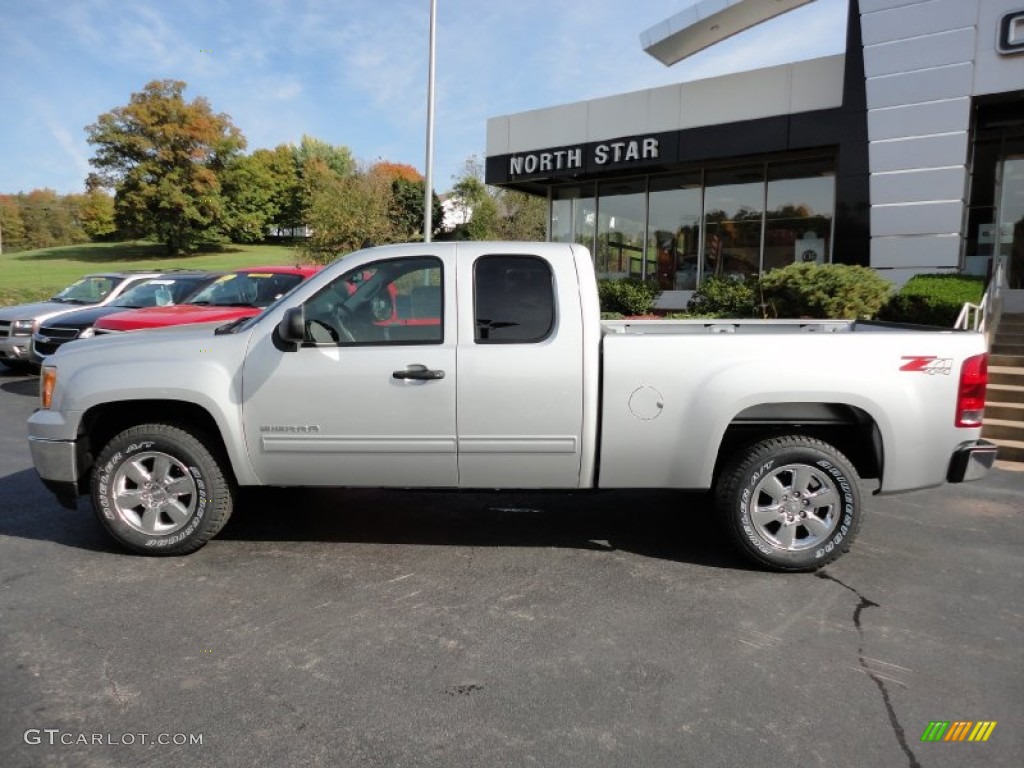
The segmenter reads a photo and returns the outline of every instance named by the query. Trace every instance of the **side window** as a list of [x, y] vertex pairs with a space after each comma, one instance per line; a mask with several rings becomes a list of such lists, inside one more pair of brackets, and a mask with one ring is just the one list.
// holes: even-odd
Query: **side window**
[[443, 273], [441, 260], [433, 257], [411, 257], [375, 262], [347, 272], [322, 289], [304, 304], [305, 342], [310, 345], [332, 345], [341, 346], [403, 344], [439, 344], [443, 342]]
[[476, 261], [474, 268], [474, 298], [475, 340], [477, 344], [537, 343], [549, 337], [554, 327], [555, 307], [552, 272], [547, 262], [535, 256], [495, 256], [483, 256]]

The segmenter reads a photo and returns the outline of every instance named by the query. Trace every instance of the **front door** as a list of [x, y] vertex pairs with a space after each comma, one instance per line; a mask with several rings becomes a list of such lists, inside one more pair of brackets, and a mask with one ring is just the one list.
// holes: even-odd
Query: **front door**
[[456, 430], [456, 368], [455, 317], [444, 317], [444, 296], [454, 292], [454, 277], [437, 257], [423, 256], [380, 260], [354, 268], [330, 283], [303, 304], [305, 343], [288, 352], [268, 329], [255, 338], [246, 360], [243, 375], [243, 420], [247, 447], [256, 473], [264, 484], [327, 486], [453, 487], [458, 485]]

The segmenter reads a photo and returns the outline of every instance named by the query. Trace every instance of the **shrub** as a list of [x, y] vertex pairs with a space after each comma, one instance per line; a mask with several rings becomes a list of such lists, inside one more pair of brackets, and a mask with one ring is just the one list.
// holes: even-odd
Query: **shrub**
[[879, 315], [881, 319], [899, 322], [952, 327], [965, 302], [979, 303], [983, 295], [985, 286], [984, 278], [955, 274], [914, 275], [890, 300]]
[[687, 313], [692, 316], [732, 318], [751, 318], [759, 316], [760, 299], [757, 278], [749, 278], [742, 280], [720, 277], [709, 277], [703, 281], [687, 304]]
[[892, 285], [872, 269], [861, 266], [835, 264], [823, 265], [803, 263], [794, 263], [766, 274], [760, 279], [764, 300], [773, 310], [776, 317], [809, 317], [819, 319], [848, 319], [872, 317], [886, 304]]
[[633, 279], [624, 280], [598, 280], [599, 301], [602, 312], [611, 313], [620, 313], [627, 316], [645, 315], [650, 314], [661, 291], [654, 285]]

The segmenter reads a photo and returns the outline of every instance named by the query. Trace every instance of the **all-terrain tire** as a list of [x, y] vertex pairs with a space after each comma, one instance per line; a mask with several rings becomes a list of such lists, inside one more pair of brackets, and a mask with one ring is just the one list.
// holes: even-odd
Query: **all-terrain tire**
[[820, 440], [800, 435], [791, 435], [767, 439], [750, 446], [733, 457], [719, 477], [715, 489], [716, 505], [734, 544], [745, 556], [762, 566], [781, 571], [811, 571], [823, 567], [850, 549], [861, 524], [862, 510], [857, 473], [848, 459], [834, 447]]
[[103, 447], [93, 469], [91, 490], [94, 509], [101, 523], [121, 545], [135, 552], [151, 555], [180, 555], [198, 550], [223, 527], [232, 512], [235, 489], [221, 458], [206, 448], [197, 435], [170, 424], [154, 423], [134, 426], [116, 435]]

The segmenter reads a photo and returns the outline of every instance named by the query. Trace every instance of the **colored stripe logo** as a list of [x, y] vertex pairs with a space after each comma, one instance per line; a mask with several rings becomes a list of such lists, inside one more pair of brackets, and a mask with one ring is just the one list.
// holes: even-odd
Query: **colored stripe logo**
[[965, 741], [978, 742], [984, 742], [988, 740], [997, 725], [997, 721], [931, 721], [924, 731], [920, 740], [924, 742], [961, 742]]

